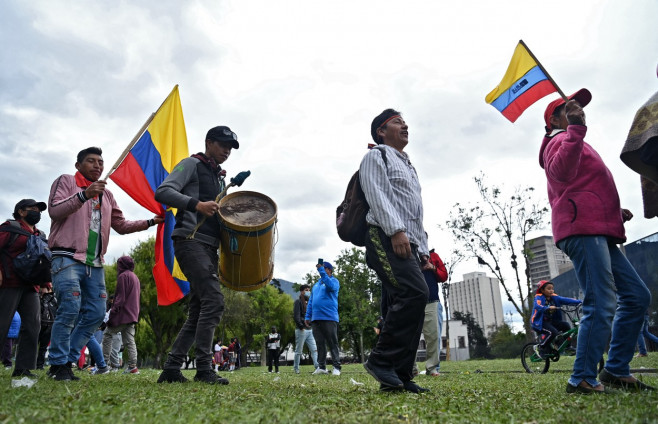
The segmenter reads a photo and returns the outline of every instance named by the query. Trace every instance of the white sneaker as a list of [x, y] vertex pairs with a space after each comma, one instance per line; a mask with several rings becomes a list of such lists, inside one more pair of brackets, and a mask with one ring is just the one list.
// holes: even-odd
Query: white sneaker
[[340, 376], [341, 375], [341, 371], [338, 369], [334, 368], [332, 371], [332, 375], [336, 376]]
[[315, 375], [326, 374], [330, 373], [325, 369], [317, 368], [312, 374]]

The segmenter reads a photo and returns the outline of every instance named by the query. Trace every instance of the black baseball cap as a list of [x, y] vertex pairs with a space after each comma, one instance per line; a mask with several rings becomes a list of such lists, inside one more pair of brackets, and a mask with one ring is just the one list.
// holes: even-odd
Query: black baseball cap
[[237, 149], [239, 148], [238, 138], [236, 133], [235, 133], [227, 126], [217, 126], [209, 130], [206, 136], [206, 140], [217, 141], [228, 141], [232, 143], [232, 148]]
[[37, 206], [41, 212], [47, 209], [47, 206], [45, 202], [38, 202], [33, 199], [21, 199], [15, 206], [14, 213], [16, 214], [20, 210], [25, 210], [26, 207]]

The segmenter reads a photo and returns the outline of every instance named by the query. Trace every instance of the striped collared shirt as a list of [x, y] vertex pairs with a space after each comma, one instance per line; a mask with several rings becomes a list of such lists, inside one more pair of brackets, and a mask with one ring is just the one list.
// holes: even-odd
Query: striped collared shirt
[[[360, 183], [370, 208], [366, 219], [369, 224], [380, 227], [389, 237], [400, 231], [404, 231], [411, 243], [417, 246], [420, 255], [428, 255], [427, 237], [423, 225], [423, 208], [420, 185], [416, 171], [407, 154], [385, 145], [378, 145], [364, 156], [359, 168]], [[387, 165], [382, 158], [381, 149], [386, 149]]]

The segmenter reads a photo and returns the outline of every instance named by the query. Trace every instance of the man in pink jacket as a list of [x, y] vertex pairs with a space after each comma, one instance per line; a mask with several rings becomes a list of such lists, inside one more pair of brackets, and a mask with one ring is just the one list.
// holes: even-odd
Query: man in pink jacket
[[101, 323], [105, 315], [106, 293], [103, 264], [111, 228], [120, 234], [126, 234], [144, 230], [164, 220], [159, 215], [149, 220], [129, 221], [125, 219], [112, 194], [106, 187], [106, 181], [100, 180], [104, 167], [101, 148], [91, 147], [79, 152], [75, 166], [78, 172], [74, 175], [60, 175], [52, 185], [48, 202], [48, 211], [52, 221], [49, 245], [53, 255], [52, 266], [52, 282], [58, 304], [57, 314], [52, 328], [49, 355], [51, 366], [48, 375], [59, 381], [77, 380], [72, 371], [71, 364], [77, 362], [81, 350]]
[[643, 315], [650, 302], [650, 292], [629, 262], [616, 245], [626, 240], [624, 222], [632, 218], [630, 211], [621, 208], [619, 197], [612, 175], [597, 152], [584, 140], [587, 130], [583, 108], [591, 101], [589, 90], [582, 89], [572, 95], [567, 103], [561, 98], [550, 103], [545, 112], [546, 134], [541, 145], [539, 161], [546, 174], [549, 201], [552, 209], [552, 229], [557, 246], [569, 256], [573, 263], [583, 296], [583, 310], [573, 371], [566, 388], [567, 393], [593, 394], [606, 392], [597, 378], [597, 365], [611, 336], [607, 364], [598, 377], [604, 385], [629, 391], [654, 390], [631, 375], [629, 364], [633, 356], [635, 344], [643, 321]]

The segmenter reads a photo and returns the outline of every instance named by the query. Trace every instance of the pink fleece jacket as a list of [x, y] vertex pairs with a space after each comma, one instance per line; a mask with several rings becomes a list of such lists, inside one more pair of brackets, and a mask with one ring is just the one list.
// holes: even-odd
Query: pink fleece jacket
[[574, 235], [597, 235], [610, 237], [616, 244], [626, 241], [619, 196], [612, 175], [597, 152], [583, 140], [588, 127], [580, 125], [569, 125], [566, 131], [558, 130], [544, 137], [539, 156], [539, 164], [545, 171], [547, 179], [548, 196], [552, 211], [552, 226], [555, 243]]

